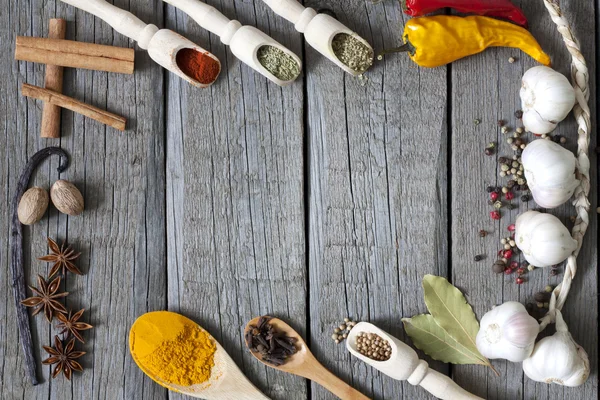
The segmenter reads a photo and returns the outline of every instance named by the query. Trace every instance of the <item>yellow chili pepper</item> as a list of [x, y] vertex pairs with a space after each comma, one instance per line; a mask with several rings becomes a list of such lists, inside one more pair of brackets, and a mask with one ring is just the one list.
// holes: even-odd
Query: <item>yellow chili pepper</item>
[[440, 15], [439, 16], [423, 17], [410, 19], [405, 26], [403, 37], [405, 46], [395, 51], [408, 51], [411, 59], [420, 66], [427, 67], [438, 67], [452, 62], [461, 58], [479, 53], [490, 47], [507, 47], [518, 48], [542, 64], [547, 66], [551, 64], [550, 56], [544, 53], [536, 39], [525, 29], [508, 22], [482, 16], [472, 16], [464, 17]]

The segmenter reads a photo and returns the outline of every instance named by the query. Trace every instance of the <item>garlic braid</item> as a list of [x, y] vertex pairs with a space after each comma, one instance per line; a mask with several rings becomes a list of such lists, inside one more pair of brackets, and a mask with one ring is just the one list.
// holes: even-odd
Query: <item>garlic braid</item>
[[576, 258], [582, 246], [585, 233], [589, 224], [589, 215], [590, 203], [588, 199], [591, 184], [589, 175], [590, 165], [588, 154], [591, 125], [591, 117], [588, 103], [589, 95], [589, 74], [586, 62], [581, 52], [579, 44], [568, 22], [560, 9], [559, 0], [542, 0], [563, 39], [568, 51], [572, 55], [571, 78], [577, 100], [573, 110], [578, 125], [577, 154], [577, 177], [580, 181], [580, 185], [575, 190], [573, 200], [577, 215], [572, 231], [572, 236], [577, 242], [577, 247], [573, 253], [567, 260], [563, 281], [552, 292], [549, 311], [540, 321], [540, 331], [544, 329], [548, 324], [553, 322], [555, 317], [555, 310], [561, 310], [567, 298], [572, 281], [576, 274], [577, 267]]

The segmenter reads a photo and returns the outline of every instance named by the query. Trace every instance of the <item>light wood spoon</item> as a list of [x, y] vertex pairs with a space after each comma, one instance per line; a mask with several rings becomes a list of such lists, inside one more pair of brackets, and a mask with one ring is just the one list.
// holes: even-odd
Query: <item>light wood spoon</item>
[[[308, 379], [317, 383], [338, 397], [344, 400], [368, 400], [370, 399], [347, 384], [328, 370], [321, 364], [316, 359], [300, 335], [291, 327], [280, 319], [275, 318], [271, 318], [268, 322], [278, 331], [296, 340], [295, 345], [297, 352], [288, 358], [284, 364], [280, 366], [275, 366], [264, 361], [260, 353], [251, 352], [254, 357], [267, 366]], [[246, 333], [251, 329], [250, 326], [257, 326], [260, 316], [248, 322], [245, 328], [244, 337], [246, 337]]]
[[[134, 360], [140, 369], [148, 376], [157, 383], [166, 388], [192, 397], [210, 400], [271, 400], [257, 389], [240, 370], [220, 344], [209, 334], [216, 346], [216, 350], [214, 356], [214, 365], [211, 370], [211, 375], [208, 381], [190, 386], [183, 386], [164, 381], [149, 371], [147, 367], [138, 359], [132, 350], [131, 353]], [[136, 324], [144, 321], [150, 314], [159, 313], [166, 313], [177, 314], [166, 311], [158, 311], [145, 314], [139, 317], [134, 324], [131, 330], [133, 332]], [[130, 349], [132, 349], [135, 338], [135, 334], [130, 334]], [[196, 323], [186, 317], [179, 316], [194, 324]], [[206, 332], [202, 327], [198, 325], [200, 329]]]

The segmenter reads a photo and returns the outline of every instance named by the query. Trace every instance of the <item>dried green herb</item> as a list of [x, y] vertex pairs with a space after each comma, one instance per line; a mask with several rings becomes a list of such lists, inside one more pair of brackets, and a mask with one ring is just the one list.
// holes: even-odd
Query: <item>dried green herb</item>
[[296, 79], [300, 73], [300, 67], [297, 61], [287, 53], [276, 47], [268, 45], [262, 45], [257, 52], [257, 58], [261, 65], [277, 78], [283, 81], [290, 81]]
[[489, 363], [478, 351], [474, 353], [458, 342], [436, 323], [434, 318], [429, 314], [423, 314], [408, 318], [402, 318], [405, 330], [412, 340], [415, 346], [434, 359], [447, 363], [458, 364], [479, 364], [486, 365]]
[[476, 346], [476, 336], [479, 330], [479, 324], [472, 309], [461, 292], [444, 278], [427, 274], [423, 279], [425, 303], [431, 315], [425, 314], [403, 319], [406, 332], [411, 338], [416, 346], [434, 359], [457, 364], [478, 364], [488, 366], [498, 375], [489, 360], [480, 353]]
[[422, 283], [424, 290], [425, 302], [430, 313], [435, 319], [436, 323], [460, 343], [473, 352], [478, 352], [476, 345], [476, 337], [479, 330], [479, 324], [471, 307], [466, 300], [461, 292], [444, 278], [431, 275], [425, 275]]
[[362, 41], [354, 36], [346, 33], [339, 33], [332, 39], [332, 48], [335, 55], [340, 61], [354, 71], [361, 74], [365, 72], [373, 63], [374, 54], [373, 50]]

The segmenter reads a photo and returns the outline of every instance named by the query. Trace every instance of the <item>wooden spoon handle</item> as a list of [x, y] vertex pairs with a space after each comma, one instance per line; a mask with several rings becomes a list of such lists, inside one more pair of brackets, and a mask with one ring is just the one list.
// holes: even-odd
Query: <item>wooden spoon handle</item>
[[482, 398], [470, 393], [462, 388], [449, 377], [432, 369], [429, 369], [423, 380], [418, 384], [436, 397], [443, 400], [483, 400]]
[[317, 383], [338, 397], [343, 400], [371, 400], [369, 398], [347, 384], [324, 367], [320, 365], [320, 368], [316, 368], [312, 371], [311, 376], [307, 378]]

